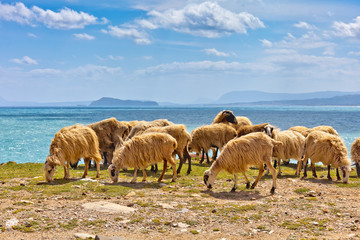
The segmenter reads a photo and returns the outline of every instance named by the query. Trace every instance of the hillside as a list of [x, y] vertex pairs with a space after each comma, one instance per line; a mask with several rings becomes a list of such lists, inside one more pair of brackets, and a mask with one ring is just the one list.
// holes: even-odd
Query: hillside
[[117, 107], [122, 106], [127, 107], [132, 106], [137, 107], [141, 106], [148, 107], [160, 106], [159, 105], [157, 102], [153, 101], [148, 101], [128, 100], [124, 100], [113, 98], [104, 97], [100, 99], [92, 102], [88, 105], [91, 107]]

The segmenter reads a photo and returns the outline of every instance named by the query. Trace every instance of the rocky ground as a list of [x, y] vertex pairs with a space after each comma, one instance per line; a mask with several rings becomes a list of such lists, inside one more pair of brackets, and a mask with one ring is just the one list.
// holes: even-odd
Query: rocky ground
[[[0, 239], [66, 239], [87, 238], [79, 233], [86, 233], [91, 237], [100, 236], [100, 239], [107, 239], [106, 236], [116, 236], [120, 239], [265, 239], [360, 239], [360, 187], [349, 185], [345, 187], [342, 184], [330, 181], [323, 177], [318, 179], [309, 178], [304, 180], [288, 175], [279, 177], [275, 195], [270, 194], [272, 183], [272, 176], [262, 178], [255, 190], [247, 190], [240, 179], [239, 189], [235, 193], [228, 192], [232, 189], [231, 175], [225, 175], [216, 181], [212, 191], [206, 190], [201, 177], [189, 175], [184, 179], [171, 184], [169, 171], [163, 183], [156, 183], [156, 179], [150, 179], [145, 183], [129, 184], [131, 174], [125, 174], [118, 184], [112, 185], [108, 179], [63, 181], [57, 180], [50, 184], [45, 183], [39, 177], [29, 178], [14, 178], [0, 182], [1, 197], [0, 202]], [[355, 179], [353, 175], [349, 182]], [[64, 187], [59, 190], [58, 185]], [[254, 178], [257, 174], [251, 174]]]

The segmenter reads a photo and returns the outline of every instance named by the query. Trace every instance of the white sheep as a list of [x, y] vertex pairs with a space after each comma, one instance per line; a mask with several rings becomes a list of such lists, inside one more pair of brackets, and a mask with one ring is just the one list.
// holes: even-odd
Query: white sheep
[[158, 132], [167, 133], [173, 137], [174, 137], [177, 142], [177, 147], [174, 152], [172, 157], [176, 157], [174, 155], [176, 154], [179, 156], [180, 162], [177, 172], [179, 174], [181, 170], [183, 163], [185, 163], [187, 159], [189, 163], [188, 169], [187, 172], [188, 175], [191, 171], [191, 158], [188, 152], [188, 145], [191, 141], [191, 135], [187, 132], [186, 127], [185, 125], [181, 124], [173, 124], [175, 125], [171, 125], [163, 127], [152, 127], [144, 131], [143, 134], [149, 133], [152, 132]]
[[136, 182], [137, 169], [142, 169], [143, 173], [143, 181], [146, 181], [146, 174], [145, 170], [148, 166], [162, 161], [164, 162], [163, 171], [158, 180], [159, 182], [162, 180], [167, 168], [167, 163], [169, 162], [173, 169], [173, 181], [175, 181], [177, 176], [176, 171], [176, 166], [175, 161], [172, 157], [173, 152], [177, 147], [177, 142], [173, 137], [166, 133], [148, 133], [146, 134], [142, 134], [134, 137], [130, 140], [126, 141], [123, 145], [115, 150], [113, 162], [108, 169], [110, 177], [113, 182], [117, 182], [120, 168], [134, 168], [134, 176], [131, 182]]
[[290, 130], [280, 131], [279, 129], [275, 129], [267, 130], [273, 126], [270, 125], [265, 127], [267, 133], [270, 133], [270, 135], [274, 140], [282, 142], [282, 145], [274, 147], [273, 153], [272, 157], [277, 161], [279, 166], [279, 170], [278, 175], [281, 175], [281, 160], [288, 162], [292, 159], [297, 160], [298, 164], [297, 165], [296, 175], [300, 175], [301, 168], [302, 162], [302, 157], [304, 153], [305, 138], [301, 133], [294, 131]]
[[189, 145], [189, 150], [197, 153], [198, 154], [202, 153], [202, 158], [200, 162], [201, 164], [204, 160], [204, 156], [206, 153], [207, 159], [207, 163], [210, 163], [209, 159], [208, 154], [209, 149], [213, 147], [222, 148], [225, 144], [236, 136], [236, 132], [234, 128], [226, 124], [218, 123], [219, 124], [204, 125], [195, 129], [191, 132], [191, 136], [192, 140]]
[[[315, 170], [315, 163], [321, 162], [325, 165], [327, 165], [330, 169], [330, 165], [341, 170], [343, 177], [343, 182], [346, 183], [348, 182], [349, 175], [351, 171], [351, 162], [345, 145], [341, 138], [338, 136], [321, 131], [316, 131], [314, 130], [307, 136], [305, 144], [305, 150], [303, 159], [304, 165], [304, 177], [307, 177], [306, 166], [307, 159], [310, 158], [313, 172], [313, 177], [317, 177]], [[329, 172], [328, 173], [328, 178], [331, 179]]]
[[236, 138], [228, 142], [220, 154], [218, 158], [209, 169], [204, 172], [204, 181], [206, 186], [211, 189], [218, 174], [221, 170], [225, 170], [231, 174], [234, 174], [234, 185], [231, 191], [234, 192], [237, 188], [237, 183], [238, 173], [241, 172], [244, 176], [246, 180], [246, 188], [250, 188], [250, 182], [246, 176], [245, 172], [247, 171], [250, 166], [259, 166], [259, 172], [258, 176], [252, 185], [251, 189], [255, 188], [264, 171], [264, 164], [267, 164], [273, 177], [273, 185], [271, 189], [271, 193], [274, 193], [276, 188], [276, 171], [271, 164], [271, 158], [274, 146], [282, 143], [274, 140], [265, 134], [260, 132], [254, 132], [238, 138]]
[[99, 144], [97, 136], [95, 132], [91, 128], [77, 124], [77, 125], [62, 128], [61, 130], [56, 133], [54, 138], [51, 143], [49, 151], [50, 154], [47, 156], [46, 161], [44, 167], [45, 173], [45, 177], [48, 182], [51, 182], [55, 171], [55, 167], [59, 165], [64, 166], [64, 179], [69, 179], [69, 167], [70, 163], [76, 163], [80, 158], [84, 158], [85, 165], [85, 169], [84, 173], [82, 177], [86, 177], [88, 170], [88, 166], [91, 159], [95, 160], [97, 167], [97, 179], [100, 175], [100, 168], [101, 156], [99, 152]]
[[126, 139], [127, 140], [128, 140], [135, 136], [140, 134], [147, 129], [151, 127], [160, 127], [172, 125], [173, 123], [169, 121], [166, 119], [158, 119], [150, 122], [142, 121], [141, 121], [137, 124], [131, 128], [131, 130], [129, 134]]

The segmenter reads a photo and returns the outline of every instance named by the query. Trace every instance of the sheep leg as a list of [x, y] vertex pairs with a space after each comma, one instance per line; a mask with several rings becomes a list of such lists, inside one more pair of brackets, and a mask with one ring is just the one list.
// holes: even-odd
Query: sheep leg
[[177, 174], [181, 174], [180, 173], [183, 163], [187, 160], [184, 158], [180, 158], [180, 157], [179, 155], [180, 160], [179, 165], [177, 170]]
[[303, 160], [304, 168], [304, 173], [303, 177], [306, 178], [307, 176], [307, 168], [308, 160], [306, 159], [307, 160]]
[[249, 189], [250, 187], [250, 182], [245, 173], [244, 171], [243, 173], [242, 173], [246, 181], [246, 189]]
[[213, 155], [212, 160], [216, 161], [214, 160], [216, 160], [219, 148], [217, 147], [216, 147], [214, 152], [213, 150]]
[[[275, 159], [274, 162], [273, 167], [274, 165], [275, 170], [277, 166], [277, 159]], [[279, 161], [279, 165], [280, 167], [280, 163]]]
[[[281, 168], [281, 160], [279, 157], [278, 163], [279, 171], [278, 172], [278, 176], [281, 176], [282, 175]], [[273, 164], [275, 165], [275, 163]], [[275, 166], [273, 167], [275, 168]]]
[[167, 160], [164, 159], [163, 162], [163, 170], [158, 180], [158, 182], [161, 182], [164, 176], [165, 172], [167, 168]]
[[175, 182], [177, 178], [176, 164], [172, 164], [173, 175], [172, 182]]
[[[271, 165], [269, 165], [269, 168], [273, 178], [273, 185], [270, 192], [272, 193], [270, 194], [274, 194], [275, 192], [275, 190], [277, 187], [276, 183], [277, 177], [275, 168]], [[259, 172], [260, 174], [260, 170], [259, 168]]]
[[235, 192], [237, 188], [237, 186], [238, 174], [236, 173], [234, 173], [234, 185], [232, 189], [231, 188], [231, 192]]
[[66, 165], [64, 167], [64, 179], [69, 179], [70, 178], [69, 171], [69, 164], [70, 166], [69, 160]]
[[107, 152], [103, 152], [104, 161], [103, 165], [104, 164], [105, 166], [108, 165]]
[[339, 173], [339, 169], [337, 168], [336, 167], [336, 172], [337, 180], [340, 181], [341, 181], [341, 178]]
[[[253, 184], [252, 183], [251, 189], [254, 189], [256, 186], [262, 175], [264, 171], [264, 166], [262, 163], [259, 167], [259, 173], [256, 179]], [[271, 164], [270, 162], [268, 165], [268, 168], [270, 168], [270, 170], [272, 174], [273, 176], [274, 172], [272, 171], [271, 170], [272, 169], [274, 169], [276, 175], [276, 171]]]
[[329, 180], [333, 180], [332, 179], [330, 175], [330, 172], [331, 166], [329, 165], [327, 166], [328, 170], [327, 179]]
[[208, 152], [206, 152], [207, 162], [207, 164], [210, 164], [209, 155], [208, 157]]
[[202, 164], [204, 160], [205, 152], [204, 148], [202, 151], [202, 156], [200, 162], [200, 164]]
[[356, 162], [358, 163], [355, 163], [357, 173], [357, 177], [360, 178], [360, 162]]
[[312, 173], [313, 177], [316, 178], [317, 178], [316, 170], [315, 165], [314, 163], [311, 163]]
[[185, 159], [185, 163], [187, 158], [188, 160], [188, 167], [187, 174], [190, 174], [191, 170], [191, 157], [187, 149], [185, 147], [184, 153]]
[[85, 168], [84, 174], [83, 174], [82, 178], [85, 178], [87, 176], [88, 170], [90, 159], [88, 158], [84, 158]]
[[301, 171], [302, 163], [301, 159], [300, 161], [298, 161], [297, 165], [297, 169], [295, 173], [295, 175], [299, 176]]
[[147, 177], [147, 175], [145, 170], [143, 167], [142, 171], [143, 173], [143, 177], [142, 182], [145, 182]]
[[136, 167], [134, 170], [134, 175], [132, 181], [131, 179], [131, 183], [135, 183], [136, 182], [136, 178], [138, 169]]

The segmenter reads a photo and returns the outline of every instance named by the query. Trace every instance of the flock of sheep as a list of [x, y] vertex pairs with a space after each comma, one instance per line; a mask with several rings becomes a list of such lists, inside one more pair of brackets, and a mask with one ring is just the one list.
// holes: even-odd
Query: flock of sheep
[[[189, 134], [184, 124], [175, 124], [165, 119], [160, 119], [149, 122], [145, 121], [121, 121], [111, 118], [85, 126], [79, 124], [62, 128], [55, 136], [51, 143], [49, 152], [44, 167], [46, 181], [51, 182], [55, 171], [55, 167], [60, 165], [64, 167], [64, 178], [69, 179], [69, 166], [75, 166], [82, 157], [85, 163], [85, 170], [82, 177], [86, 177], [90, 161], [95, 160], [97, 169], [97, 179], [100, 174], [100, 163], [104, 158], [104, 165], [110, 164], [108, 168], [110, 178], [113, 182], [117, 182], [120, 169], [134, 168], [134, 176], [131, 182], [136, 182], [137, 170], [141, 169], [143, 173], [142, 182], [146, 180], [146, 168], [150, 165], [157, 168], [157, 163], [163, 162], [163, 170], [158, 180], [162, 180], [167, 169], [167, 164], [171, 165], [173, 172], [172, 180], [175, 181], [184, 163], [188, 160], [188, 175], [191, 171], [191, 157], [189, 152], [196, 152], [197, 155], [202, 154], [201, 163], [207, 158], [207, 162], [210, 163], [208, 151], [212, 150], [213, 163], [209, 169], [204, 172], [204, 182], [207, 188], [211, 189], [219, 172], [224, 170], [234, 175], [234, 185], [231, 191], [236, 191], [237, 185], [238, 173], [242, 173], [245, 178], [247, 188], [255, 188], [266, 168], [271, 172], [273, 179], [271, 193], [275, 193], [277, 176], [281, 174], [280, 161], [288, 162], [292, 159], [296, 160], [298, 164], [295, 175], [299, 175], [303, 168], [305, 178], [307, 174], [307, 161], [311, 160], [313, 176], [316, 178], [315, 163], [320, 162], [328, 166], [328, 179], [331, 179], [330, 172], [331, 166], [337, 169], [337, 179], [341, 180], [339, 171], [341, 172], [344, 184], [348, 182], [351, 166], [351, 162], [345, 144], [336, 131], [331, 126], [319, 126], [310, 129], [302, 126], [291, 127], [289, 130], [281, 131], [268, 123], [253, 125], [247, 117], [236, 117], [230, 110], [223, 110], [215, 117], [212, 124], [198, 127]], [[356, 165], [358, 171], [360, 162], [360, 137], [351, 145], [351, 156]], [[252, 185], [245, 174], [250, 166], [258, 166], [259, 174]], [[279, 166], [278, 175], [274, 167], [277, 162]], [[176, 154], [180, 161], [176, 170]], [[220, 155], [216, 157], [219, 149], [221, 150]]]

